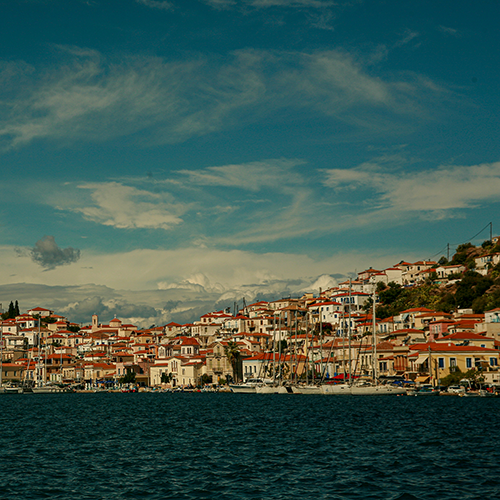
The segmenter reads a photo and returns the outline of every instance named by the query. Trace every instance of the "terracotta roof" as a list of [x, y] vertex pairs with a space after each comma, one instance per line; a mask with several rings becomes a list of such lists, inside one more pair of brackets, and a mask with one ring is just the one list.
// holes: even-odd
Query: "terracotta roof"
[[473, 351], [477, 352], [492, 353], [499, 354], [498, 350], [471, 345], [463, 346], [456, 345], [452, 343], [439, 342], [433, 342], [429, 343], [424, 343], [411, 345], [408, 347], [412, 350], [416, 350], [422, 353], [428, 352], [430, 346], [431, 352], [447, 352], [445, 351], [454, 352], [468, 352]]
[[494, 338], [481, 335], [471, 332], [457, 332], [435, 340], [441, 342], [445, 342], [451, 340], [473, 340], [484, 341], [482, 340], [490, 341], [494, 340]]

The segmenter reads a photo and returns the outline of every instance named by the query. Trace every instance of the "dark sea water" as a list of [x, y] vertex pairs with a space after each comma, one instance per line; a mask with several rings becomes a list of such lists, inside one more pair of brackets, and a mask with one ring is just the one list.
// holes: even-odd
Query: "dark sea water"
[[404, 397], [344, 397], [191, 393], [157, 394], [152, 393], [8, 395], [0, 397], [1, 460], [0, 465], [0, 499], [274, 499], [500, 499], [500, 399], [446, 397], [432, 398]]

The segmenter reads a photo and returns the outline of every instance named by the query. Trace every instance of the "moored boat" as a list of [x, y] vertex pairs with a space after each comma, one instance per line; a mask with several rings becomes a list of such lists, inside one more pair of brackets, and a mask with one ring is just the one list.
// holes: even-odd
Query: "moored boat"
[[353, 385], [350, 389], [351, 394], [354, 395], [379, 396], [397, 396], [406, 395], [406, 390], [402, 387], [386, 384], [360, 384], [358, 385]]
[[256, 387], [264, 382], [260, 379], [247, 379], [247, 381], [242, 383], [236, 384], [229, 384], [231, 392], [238, 393], [256, 393]]
[[263, 383], [264, 384], [260, 384], [255, 387], [255, 392], [258, 394], [285, 394], [292, 393], [292, 389], [282, 385], [271, 385]]
[[430, 385], [424, 385], [417, 390], [414, 395], [417, 396], [438, 396], [440, 395], [440, 391], [432, 386]]
[[57, 386], [51, 385], [39, 385], [41, 386], [33, 387], [31, 390], [32, 393], [37, 394], [58, 393], [64, 392], [62, 391], [64, 390]]
[[22, 387], [12, 386], [9, 386], [5, 387], [0, 387], [0, 394], [21, 394], [23, 393], [23, 389]]
[[346, 383], [342, 383], [338, 384], [321, 384], [321, 394], [328, 395], [351, 395], [351, 388], [350, 384]]
[[322, 394], [320, 385], [314, 385], [310, 384], [312, 385], [296, 385], [292, 387], [292, 389], [293, 393], [300, 394]]

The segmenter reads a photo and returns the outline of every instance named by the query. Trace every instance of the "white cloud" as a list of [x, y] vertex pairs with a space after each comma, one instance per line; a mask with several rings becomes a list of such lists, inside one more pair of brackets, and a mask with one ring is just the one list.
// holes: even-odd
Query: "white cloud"
[[[401, 260], [403, 256], [390, 254], [358, 254], [354, 252], [333, 255], [323, 259], [312, 259], [306, 255], [286, 253], [258, 253], [239, 251], [225, 251], [196, 248], [184, 248], [176, 250], [140, 250], [109, 254], [97, 254], [85, 249], [78, 264], [45, 273], [27, 257], [18, 258], [13, 247], [0, 247], [0, 272], [4, 278], [0, 287], [0, 302], [7, 303], [11, 300], [19, 300], [23, 309], [36, 306], [48, 307], [71, 314], [78, 315], [78, 321], [89, 321], [92, 312], [101, 312], [110, 320], [115, 313], [147, 326], [152, 323], [169, 322], [178, 312], [187, 321], [193, 319], [193, 315], [232, 305], [233, 301], [241, 302], [242, 297], [251, 300], [261, 297], [274, 299], [287, 295], [301, 295], [305, 290], [315, 291], [334, 282], [337, 275], [344, 276], [356, 269], [364, 267], [388, 267]], [[414, 257], [405, 255], [405, 260]], [[416, 260], [422, 256], [414, 256]]]
[[235, 0], [202, 0], [207, 4], [217, 9], [225, 9], [238, 6], [250, 6], [258, 9], [262, 9], [274, 7], [293, 8], [308, 8], [321, 9], [332, 6], [337, 5], [337, 2], [332, 0], [240, 0], [239, 2]]
[[443, 166], [437, 169], [411, 172], [399, 171], [388, 171], [375, 164], [365, 164], [353, 169], [332, 169], [324, 171], [326, 177], [324, 181], [325, 185], [338, 191], [345, 190], [365, 190], [373, 193], [370, 199], [373, 203], [393, 211], [404, 212], [440, 212], [474, 207], [482, 202], [500, 201], [500, 161], [495, 163], [466, 166]]
[[[87, 219], [108, 226], [130, 229], [137, 228], [152, 228], [169, 229], [183, 222], [179, 215], [185, 211], [185, 206], [176, 202], [166, 193], [160, 194], [138, 189], [115, 182], [93, 183], [79, 185], [78, 188], [91, 191], [92, 206], [75, 207], [70, 205], [57, 207], [61, 209], [65, 208], [81, 214]], [[66, 199], [66, 203], [71, 203], [71, 200]]]
[[330, 6], [338, 4], [332, 0], [247, 0], [247, 3], [255, 7], [259, 8], [280, 7], [297, 7], [320, 8], [324, 8]]
[[205, 274], [198, 272], [178, 282], [159, 282], [157, 286], [161, 290], [182, 289], [195, 291], [197, 292], [218, 293], [222, 293], [225, 291], [225, 287], [219, 283], [211, 283], [210, 279]]
[[237, 4], [235, 0], [203, 0], [204, 2], [214, 8], [219, 9], [227, 9], [236, 6]]
[[208, 185], [228, 187], [237, 187], [246, 190], [257, 191], [263, 188], [270, 188], [279, 189], [284, 185], [296, 185], [304, 183], [303, 179], [298, 173], [293, 171], [292, 168], [306, 163], [302, 160], [292, 159], [270, 159], [240, 164], [236, 164], [220, 166], [214, 166], [199, 170], [184, 170], [178, 171], [178, 173], [189, 176], [190, 182], [201, 185]]
[[58, 67], [36, 69], [16, 66], [17, 76], [12, 77], [12, 65], [4, 66], [0, 78], [8, 81], [3, 90], [5, 98], [0, 116], [0, 135], [7, 146], [20, 146], [37, 139], [102, 141], [147, 130], [150, 142], [171, 143], [235, 126], [242, 126], [282, 108], [305, 108], [349, 122], [358, 127], [380, 127], [383, 118], [387, 124], [401, 115], [422, 116], [427, 104], [436, 96], [443, 98], [443, 90], [430, 81], [407, 74], [399, 79], [384, 79], [367, 73], [362, 62], [347, 53], [333, 50], [311, 53], [239, 51], [226, 64], [214, 59], [200, 57], [189, 60], [168, 62], [160, 58], [148, 57], [131, 57], [120, 60], [108, 60], [96, 51], [74, 47], [61, 47], [64, 57]]
[[461, 34], [457, 29], [441, 25], [439, 26], [438, 27], [439, 31], [447, 35], [450, 35], [455, 37], [459, 37], [462, 35]]
[[156, 0], [136, 0], [137, 3], [141, 4], [154, 9], [163, 10], [173, 10], [174, 8], [173, 4], [167, 1], [163, 0], [164, 1]]
[[212, 291], [225, 290], [239, 284], [259, 282], [280, 278], [295, 278], [303, 273], [308, 274], [310, 265], [316, 266], [316, 262], [303, 255], [285, 254], [278, 253], [258, 254], [236, 250], [228, 251], [215, 250], [207, 248], [183, 248], [176, 250], [138, 250], [108, 254], [97, 254], [88, 249], [84, 251], [77, 265], [56, 268], [50, 273], [44, 273], [29, 257], [19, 258], [12, 247], [0, 247], [0, 265], [7, 284], [21, 281], [52, 285], [75, 283], [93, 283], [119, 289], [129, 288], [139, 290], [166, 288], [170, 284], [179, 284], [190, 283]]

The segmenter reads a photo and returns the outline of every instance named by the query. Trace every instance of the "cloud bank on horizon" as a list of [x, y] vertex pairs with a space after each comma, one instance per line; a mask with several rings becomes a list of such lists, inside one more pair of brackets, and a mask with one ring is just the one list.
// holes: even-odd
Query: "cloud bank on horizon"
[[84, 322], [90, 310], [155, 323], [171, 318], [193, 320], [199, 313], [246, 298], [275, 298], [329, 285], [368, 266], [385, 268], [403, 259], [439, 257], [444, 246], [462, 243], [475, 234], [478, 243], [489, 236], [480, 230], [497, 217], [500, 198], [500, 173], [498, 69], [498, 3], [480, 4], [472, 14], [467, 3], [458, 3], [452, 13], [445, 4], [418, 0], [384, 2], [312, 0], [199, 0], [188, 3], [172, 0], [134, 0], [68, 3], [57, 0], [0, 5], [0, 41], [10, 52], [0, 62], [0, 148], [3, 188], [0, 303], [24, 297], [30, 306], [50, 305]]

